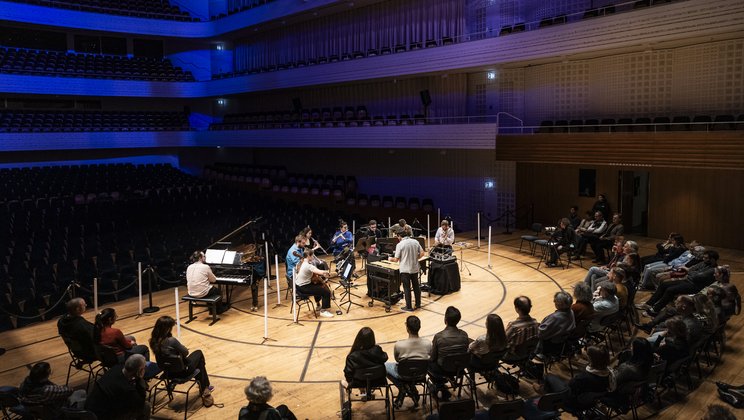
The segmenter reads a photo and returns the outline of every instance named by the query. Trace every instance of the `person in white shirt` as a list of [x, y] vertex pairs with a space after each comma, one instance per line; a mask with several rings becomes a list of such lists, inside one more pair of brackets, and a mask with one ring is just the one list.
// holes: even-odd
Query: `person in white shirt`
[[447, 248], [451, 249], [453, 244], [455, 240], [455, 235], [453, 229], [451, 229], [449, 222], [446, 220], [442, 220], [441, 224], [436, 233], [434, 239], [435, 247]]
[[192, 254], [191, 259], [192, 264], [187, 267], [186, 274], [188, 293], [191, 297], [199, 298], [220, 296], [220, 289], [212, 285], [216, 283], [216, 278], [209, 265], [205, 264], [205, 254], [201, 251], [197, 251]]
[[320, 315], [329, 318], [334, 316], [328, 309], [330, 308], [330, 300], [331, 292], [327, 285], [322, 281], [313, 281], [313, 275], [328, 277], [330, 274], [330, 270], [322, 270], [313, 265], [314, 251], [311, 249], [306, 249], [303, 254], [303, 259], [295, 276], [295, 283], [298, 291], [304, 294], [313, 296], [317, 299], [321, 298], [321, 306]]
[[421, 305], [421, 293], [418, 275], [420, 268], [418, 259], [424, 256], [424, 251], [418, 241], [410, 237], [411, 233], [407, 230], [403, 230], [397, 234], [401, 239], [397, 245], [395, 251], [395, 256], [388, 259], [394, 262], [400, 262], [400, 277], [403, 284], [405, 301], [406, 305], [403, 310], [409, 312], [415, 310], [411, 305], [411, 288], [413, 288], [415, 299], [415, 308], [418, 309]]

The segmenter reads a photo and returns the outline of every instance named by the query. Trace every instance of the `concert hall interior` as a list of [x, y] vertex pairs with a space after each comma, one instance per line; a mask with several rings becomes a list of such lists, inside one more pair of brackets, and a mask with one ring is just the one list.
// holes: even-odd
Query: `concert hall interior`
[[[343, 401], [351, 394], [353, 418], [381, 419], [389, 411], [399, 418], [506, 418], [510, 406], [529, 419], [558, 393], [557, 418], [728, 418], [710, 404], [722, 405], [740, 417], [744, 407], [744, 346], [737, 288], [744, 288], [744, 3], [729, 0], [0, 0], [0, 403], [5, 418], [75, 418], [82, 413], [36, 404], [18, 388], [36, 364], [47, 361], [53, 382], [101, 398], [94, 383], [130, 353], [111, 358], [100, 331], [120, 330], [148, 347], [146, 376], [167, 364], [149, 341], [159, 317], [176, 319], [172, 335], [192, 351], [202, 351], [213, 390], [203, 383], [170, 401], [162, 373], [148, 380], [152, 418], [234, 418], [249, 403], [244, 390], [259, 375], [272, 382], [274, 407], [284, 404], [300, 419], [347, 419]], [[460, 395], [400, 399], [376, 391], [374, 400], [341, 384], [359, 330], [369, 326], [377, 343], [394, 363], [397, 342], [408, 337], [406, 318], [419, 318], [424, 341], [439, 341], [448, 307], [457, 307], [463, 316], [458, 326], [499, 363], [488, 368], [469, 362]], [[556, 355], [528, 348], [526, 359], [513, 364], [513, 341], [496, 351], [485, 330], [494, 313], [502, 319], [508, 340], [516, 339], [508, 324], [517, 318], [514, 299], [527, 295], [533, 301], [531, 315], [547, 329], [554, 312], [570, 313], [575, 327]], [[662, 362], [673, 346], [685, 348], [664, 366], [657, 363], [626, 386], [578, 402], [576, 384], [598, 369], [588, 368], [592, 345], [609, 351], [613, 373], [642, 340], [656, 349], [654, 362]], [[70, 337], [61, 338], [57, 322], [82, 298], [87, 306], [81, 317], [93, 324], [99, 310], [113, 307], [116, 326], [95, 327], [90, 361], [70, 350]], [[595, 302], [618, 295], [612, 317], [596, 331], [576, 333], [575, 310], [555, 309], [585, 280]], [[423, 284], [419, 308], [400, 292]], [[438, 361], [428, 371], [428, 386], [438, 386]], [[695, 313], [684, 315], [686, 298], [677, 295], [694, 294]], [[568, 384], [569, 396], [551, 390], [555, 383]], [[195, 267], [208, 283], [194, 287]], [[657, 342], [657, 332], [682, 328]], [[518, 378], [513, 395], [503, 390]], [[381, 378], [397, 396], [399, 387]], [[705, 329], [696, 337], [692, 321]]]

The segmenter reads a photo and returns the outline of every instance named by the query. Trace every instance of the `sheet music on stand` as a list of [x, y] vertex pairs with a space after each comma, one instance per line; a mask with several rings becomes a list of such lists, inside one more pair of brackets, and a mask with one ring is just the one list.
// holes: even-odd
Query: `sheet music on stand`
[[205, 262], [208, 264], [221, 264], [225, 255], [226, 250], [216, 249], [207, 249], [205, 253]]

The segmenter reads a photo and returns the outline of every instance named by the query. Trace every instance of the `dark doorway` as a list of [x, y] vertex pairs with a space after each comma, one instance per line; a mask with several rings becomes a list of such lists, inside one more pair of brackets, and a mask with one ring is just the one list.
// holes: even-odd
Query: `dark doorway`
[[645, 171], [620, 171], [618, 179], [619, 203], [618, 210], [623, 214], [623, 224], [625, 227], [625, 232], [645, 236], [648, 230], [649, 172]]

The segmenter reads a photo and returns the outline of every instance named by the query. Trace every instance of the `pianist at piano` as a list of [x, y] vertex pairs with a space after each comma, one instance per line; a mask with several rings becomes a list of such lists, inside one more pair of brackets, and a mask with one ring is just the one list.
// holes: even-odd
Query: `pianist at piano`
[[302, 261], [295, 277], [296, 286], [298, 291], [304, 294], [313, 296], [317, 299], [321, 298], [321, 308], [320, 315], [329, 318], [334, 316], [329, 310], [331, 293], [327, 285], [321, 282], [313, 281], [313, 275], [328, 277], [330, 274], [330, 270], [320, 270], [312, 264], [314, 253], [313, 249], [305, 249]]
[[218, 279], [213, 273], [211, 267], [205, 263], [206, 256], [204, 252], [200, 251], [195, 251], [191, 257], [191, 263], [187, 268], [186, 275], [188, 294], [193, 297], [199, 298], [220, 296], [220, 289], [214, 285]]

